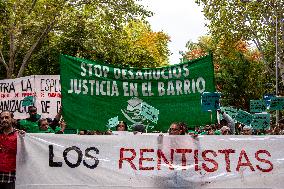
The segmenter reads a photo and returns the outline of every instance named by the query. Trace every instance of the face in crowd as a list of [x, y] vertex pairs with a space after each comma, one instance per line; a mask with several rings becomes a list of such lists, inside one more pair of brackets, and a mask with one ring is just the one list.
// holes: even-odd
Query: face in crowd
[[249, 128], [243, 128], [243, 133], [241, 134], [246, 135], [252, 135], [252, 130]]
[[207, 135], [214, 135], [214, 131], [212, 127], [210, 125], [206, 125], [205, 128], [205, 132], [206, 130]]
[[3, 129], [11, 127], [13, 124], [13, 118], [12, 113], [8, 112], [9, 111], [5, 111], [1, 113], [0, 116], [0, 129]]
[[120, 121], [118, 125], [116, 126], [116, 130], [119, 131], [127, 131], [127, 126], [125, 122], [121, 121]]
[[37, 108], [33, 106], [31, 106], [28, 108], [28, 112], [31, 118], [35, 118], [37, 114]]
[[223, 126], [221, 129], [222, 136], [223, 135], [230, 135], [231, 133], [230, 132], [230, 128], [226, 126]]
[[182, 133], [182, 129], [179, 124], [175, 123], [172, 123], [170, 126], [169, 131], [169, 135], [181, 135]]
[[39, 126], [41, 130], [46, 131], [48, 129], [49, 125], [48, 121], [46, 120], [48, 119], [41, 119], [39, 122]]

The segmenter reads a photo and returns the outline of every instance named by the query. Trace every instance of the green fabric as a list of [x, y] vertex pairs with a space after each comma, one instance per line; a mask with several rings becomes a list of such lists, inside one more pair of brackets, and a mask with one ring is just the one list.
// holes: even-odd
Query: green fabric
[[19, 121], [20, 127], [20, 129], [22, 129], [26, 131], [28, 133], [39, 133], [39, 129], [38, 122], [35, 122], [29, 121], [25, 119]]
[[61, 129], [61, 127], [56, 126], [55, 130], [54, 130], [50, 127], [49, 126], [47, 130], [39, 130], [39, 133], [58, 133]]
[[[214, 69], [212, 61], [212, 54], [185, 63], [167, 67], [146, 69], [128, 68], [120, 68], [105, 64], [101, 62], [88, 60], [62, 55], [60, 59], [63, 116], [69, 127], [81, 130], [97, 130], [102, 131], [107, 130], [108, 119], [118, 116], [119, 120], [125, 121], [130, 128], [136, 123], [141, 123], [147, 126], [148, 131], [153, 130], [166, 132], [172, 122], [185, 122], [192, 128], [197, 125], [211, 124], [216, 122], [216, 113], [213, 111], [212, 121], [210, 112], [203, 112], [201, 109], [201, 92], [215, 92], [214, 75]], [[142, 101], [159, 110], [158, 119], [157, 124], [145, 119], [139, 114]]]
[[213, 133], [216, 135], [221, 135], [221, 131], [219, 130], [217, 130]]

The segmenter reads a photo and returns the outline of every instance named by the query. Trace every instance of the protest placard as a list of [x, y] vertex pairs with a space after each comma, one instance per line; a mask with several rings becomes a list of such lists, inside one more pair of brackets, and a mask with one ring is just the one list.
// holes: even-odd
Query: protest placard
[[246, 124], [244, 125], [250, 126], [251, 122], [252, 122], [252, 118], [253, 118], [252, 114], [251, 114], [247, 112], [242, 110], [238, 110], [238, 114], [236, 116], [236, 120], [241, 123]]
[[118, 120], [118, 116], [111, 118], [108, 120], [108, 124], [107, 125], [108, 129], [110, 129], [117, 126], [119, 121]]
[[0, 80], [0, 111], [8, 110], [14, 113], [14, 118], [19, 119], [23, 119], [28, 117], [28, 106], [33, 105], [37, 108], [37, 112], [44, 118], [53, 118], [59, 111], [61, 104], [61, 92], [60, 79], [59, 75], [30, 75], [32, 76], [20, 77], [22, 78], [8, 79]]
[[272, 97], [270, 103], [269, 111], [270, 110], [284, 110], [284, 97]]
[[24, 98], [22, 104], [22, 106], [30, 106], [34, 104], [34, 97], [32, 96], [28, 96]]
[[271, 100], [271, 98], [275, 96], [276, 95], [268, 93], [263, 95], [263, 101], [264, 99], [266, 103], [266, 107], [269, 109], [270, 104]]
[[257, 130], [265, 130], [270, 128], [270, 114], [268, 113], [259, 113], [257, 114], [253, 114], [253, 119], [251, 123], [252, 128], [256, 129]]
[[201, 97], [201, 101], [202, 111], [204, 111], [215, 110], [220, 109], [220, 101], [221, 93], [215, 92], [214, 93], [210, 92], [203, 92]]
[[266, 101], [264, 100], [250, 100], [250, 112], [253, 113], [265, 112], [267, 108], [266, 105]]
[[[238, 113], [238, 109], [231, 107], [220, 107], [221, 111], [222, 111], [229, 115], [232, 119], [236, 120], [236, 117]], [[220, 116], [222, 120], [222, 115], [220, 115]]]

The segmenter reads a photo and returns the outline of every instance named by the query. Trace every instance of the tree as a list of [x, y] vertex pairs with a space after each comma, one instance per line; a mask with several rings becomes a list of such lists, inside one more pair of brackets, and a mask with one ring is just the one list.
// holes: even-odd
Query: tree
[[[0, 60], [1, 66], [5, 68], [6, 72], [6, 78], [21, 77], [24, 73], [25, 69], [30, 63], [33, 55], [40, 56], [36, 52], [40, 51], [43, 44], [54, 45], [59, 36], [66, 31], [77, 24], [81, 21], [88, 20], [87, 24], [90, 26], [100, 26], [97, 35], [103, 36], [104, 34], [108, 36], [110, 31], [119, 33], [127, 21], [136, 18], [143, 18], [151, 15], [151, 12], [147, 11], [140, 5], [136, 4], [136, 0], [110, 0], [106, 1], [102, 0], [95, 0], [91, 1], [79, 0], [75, 1], [69, 0], [45, 0], [41, 1], [35, 0], [9, 0], [5, 1], [0, 1], [0, 20], [1, 24], [0, 29]], [[91, 43], [94, 42], [90, 40], [85, 43]], [[91, 32], [95, 33], [98, 31], [94, 30]], [[34, 59], [38, 59], [38, 57], [34, 57]]]
[[211, 51], [213, 52], [213, 59], [215, 71], [215, 76], [217, 88], [222, 94], [222, 105], [226, 106], [227, 105], [235, 106], [249, 111], [249, 104], [251, 99], [260, 99], [266, 90], [265, 85], [270, 79], [265, 77], [265, 65], [261, 60], [261, 56], [258, 50], [254, 49], [251, 49], [245, 41], [239, 41], [233, 44], [232, 43], [230, 48], [224, 46], [224, 42], [220, 40], [217, 44], [210, 36], [202, 36], [197, 43], [189, 41], [186, 46], [188, 49], [188, 51], [184, 53], [184, 58], [188, 60], [194, 59], [204, 55]]
[[114, 46], [116, 48], [109, 46], [108, 50], [104, 53], [106, 61], [115, 64], [126, 65], [134, 67], [158, 67], [168, 65], [168, 57], [170, 53], [167, 45], [170, 39], [169, 36], [162, 32], [153, 32], [151, 29], [149, 24], [145, 22], [137, 20], [133, 20], [126, 25], [123, 29], [124, 35], [117, 42]]
[[260, 53], [263, 61], [266, 65], [266, 68], [269, 74], [275, 76], [275, 44], [276, 24], [277, 22], [278, 49], [278, 58], [280, 61], [280, 70], [283, 82], [284, 80], [284, 61], [283, 63], [284, 55], [284, 8], [284, 1], [272, 0], [266, 0], [268, 1], [260, 0], [255, 1], [253, 0], [224, 1], [218, 0], [197, 0], [198, 5], [202, 3], [204, 15], [209, 22], [208, 26], [214, 41], [224, 41], [224, 46], [229, 48], [231, 44], [235, 43], [240, 40], [245, 41], [252, 41], [255, 45]]

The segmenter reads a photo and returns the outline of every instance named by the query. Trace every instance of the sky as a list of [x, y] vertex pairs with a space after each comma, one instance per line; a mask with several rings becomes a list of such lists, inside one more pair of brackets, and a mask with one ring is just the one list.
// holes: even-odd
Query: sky
[[147, 19], [150, 23], [153, 31], [162, 31], [170, 36], [171, 41], [169, 44], [169, 48], [172, 54], [170, 57], [170, 64], [176, 64], [180, 62], [181, 54], [180, 56], [179, 51], [186, 51], [185, 44], [190, 40], [196, 43], [199, 37], [207, 34], [207, 29], [205, 26], [205, 19], [202, 12], [202, 8], [200, 7], [194, 2], [196, 0], [141, 0], [140, 4], [144, 5], [146, 9], [152, 11], [155, 15]]

